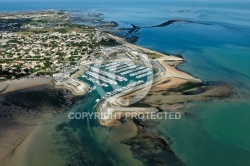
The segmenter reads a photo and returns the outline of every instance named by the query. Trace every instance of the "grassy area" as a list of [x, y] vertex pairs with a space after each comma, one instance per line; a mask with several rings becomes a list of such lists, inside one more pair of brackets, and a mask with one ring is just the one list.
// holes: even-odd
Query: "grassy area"
[[7, 23], [5, 24], [12, 23], [16, 23], [20, 24], [31, 23], [32, 21], [32, 19], [0, 19], [0, 23]]
[[76, 25], [72, 26], [71, 24], [66, 24], [68, 25], [63, 26], [65, 27], [59, 28], [50, 27], [52, 28], [35, 29], [23, 29], [16, 33], [20, 34], [29, 35], [34, 34], [51, 33], [57, 32], [65, 34], [66, 33], [76, 32], [79, 33], [91, 34], [93, 32], [94, 28], [85, 27], [81, 26], [74, 26]]
[[147, 55], [149, 59], [154, 59], [159, 58], [163, 55], [161, 55], [154, 53], [146, 53], [148, 52], [144, 53]]
[[100, 45], [107, 46], [115, 46], [120, 45], [122, 44], [116, 41], [118, 40], [112, 39], [105, 39], [107, 40], [102, 39], [99, 43]]

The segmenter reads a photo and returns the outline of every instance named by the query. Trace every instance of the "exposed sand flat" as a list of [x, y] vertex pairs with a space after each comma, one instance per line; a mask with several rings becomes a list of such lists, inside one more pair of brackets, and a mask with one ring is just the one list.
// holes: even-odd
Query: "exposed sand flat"
[[[165, 71], [164, 74], [159, 77], [159, 81], [155, 82], [150, 88], [150, 93], [163, 90], [167, 90], [173, 88], [175, 88], [187, 82], [202, 82], [201, 80], [194, 77], [184, 72], [180, 71], [175, 68], [175, 66], [171, 66], [168, 61], [169, 61], [169, 58], [164, 58], [169, 56], [165, 56], [158, 59], [156, 60], [164, 67]], [[141, 89], [141, 90], [136, 91], [127, 95], [120, 97], [116, 99], [116, 103], [122, 103], [122, 101], [128, 100], [128, 99], [132, 101], [137, 96], [139, 96], [144, 93], [145, 89]], [[177, 61], [181, 60], [177, 57], [176, 60]]]
[[[147, 103], [153, 106], [155, 106], [159, 107], [164, 110], [166, 110], [170, 109], [170, 107], [189, 102], [200, 101], [206, 101], [211, 100], [217, 98], [223, 98], [226, 96], [230, 95], [231, 91], [231, 88], [223, 85], [221, 86], [207, 87], [207, 89], [202, 93], [194, 95], [184, 95], [180, 93], [163, 94], [165, 93], [164, 91], [158, 92], [154, 92], [153, 95], [147, 96], [147, 97], [143, 99], [143, 103]], [[182, 108], [184, 106], [183, 104]]]
[[1, 129], [0, 136], [0, 166], [1, 164], [1, 160], [5, 159], [6, 156], [20, 144], [20, 142], [22, 142], [31, 131], [34, 128], [31, 126], [6, 126], [10, 124], [5, 124], [1, 122], [0, 123], [0, 131]]
[[165, 69], [166, 70], [165, 74], [167, 74], [164, 76], [169, 77], [173, 77], [180, 78], [184, 79], [189, 80], [200, 82], [202, 82], [201, 80], [194, 77], [186, 73], [176, 69], [175, 67], [169, 65], [169, 64], [166, 59], [158, 59], [159, 63], [161, 63], [161, 64]]
[[[154, 93], [158, 91], [167, 90], [172, 89], [170, 88], [175, 88], [189, 81], [187, 81], [187, 80], [179, 78], [171, 78], [171, 79], [166, 77], [164, 78], [160, 81], [152, 86], [150, 89], [149, 93]], [[142, 93], [144, 93], [144, 89], [142, 89], [137, 91], [136, 91], [130, 94], [117, 98], [116, 101], [118, 103], [122, 103], [122, 101], [127, 100], [133, 100], [133, 98], [141, 94]]]
[[[40, 119], [36, 119], [36, 122], [31, 122], [35, 120], [33, 119], [30, 123], [22, 125], [17, 125], [13, 124], [13, 125], [8, 122], [7, 121], [5, 126], [4, 123], [0, 122], [0, 131], [1, 129], [0, 136], [0, 166], [5, 166], [5, 162], [9, 163], [7, 165], [18, 165], [21, 163], [17, 163], [10, 164], [8, 160], [10, 159], [15, 152], [16, 154], [16, 150], [17, 146], [19, 148], [19, 145], [23, 145], [20, 148], [23, 149], [23, 147], [27, 147], [24, 145], [29, 142], [29, 140], [30, 134], [37, 125], [37, 121], [42, 121], [48, 117], [52, 116], [50, 115], [46, 116], [45, 114], [42, 118], [41, 116]], [[20, 158], [21, 158], [24, 151], [21, 150], [22, 153], [17, 153], [20, 154]], [[10, 162], [12, 163], [14, 161]]]
[[5, 90], [1, 91], [0, 90], [0, 94], [2, 94], [12, 92], [18, 90], [26, 89], [29, 88], [44, 85], [53, 85], [51, 78], [26, 78], [28, 79], [12, 80], [8, 81], [0, 82], [0, 89], [4, 89], [4, 87], [8, 86]]
[[[131, 93], [124, 95], [121, 94], [109, 102], [114, 105], [118, 105], [125, 106], [130, 104], [128, 103], [133, 103], [133, 101], [137, 101], [139, 96], [140, 97], [143, 93], [143, 98], [149, 91], [149, 93], [153, 93], [159, 91], [163, 91], [178, 87], [179, 86], [188, 82], [198, 82], [198, 83], [202, 82], [201, 80], [194, 77], [184, 72], [180, 71], [176, 69], [176, 65], [180, 63], [183, 59], [179, 57], [165, 55], [156, 51], [151, 50], [138, 46], [129, 43], [118, 37], [111, 35], [110, 36], [117, 40], [121, 42], [125, 45], [132, 48], [139, 49], [145, 52], [146, 53], [153, 53], [161, 56], [157, 59], [155, 59], [155, 65], [159, 65], [160, 73], [160, 74], [155, 77], [152, 86], [145, 87], [140, 89], [133, 90]], [[117, 121], [110, 119], [108, 120], [100, 120], [100, 124], [105, 126], [116, 125]], [[136, 109], [132, 112], [140, 112], [140, 108], [134, 108]], [[100, 107], [97, 112], [101, 112]], [[114, 114], [118, 114], [120, 113], [116, 113]]]
[[[35, 126], [34, 127], [30, 127], [30, 130], [24, 129], [23, 127], [23, 132], [27, 133], [28, 134], [24, 136], [26, 137], [16, 146], [12, 152], [1, 161], [0, 162], [0, 166], [27, 166], [27, 160], [29, 160], [29, 156], [27, 155], [29, 152], [31, 146], [36, 140], [36, 134], [40, 132], [40, 131], [47, 122], [54, 116], [50, 115], [45, 118], [42, 118], [40, 122]], [[18, 141], [21, 141], [16, 138], [18, 143]], [[29, 131], [28, 133], [26, 132]]]
[[[125, 123], [120, 124], [122, 123], [120, 121], [116, 120], [114, 120], [114, 122], [110, 127], [108, 131], [104, 133], [103, 129], [102, 131], [102, 126], [95, 127], [94, 126], [93, 131], [96, 137], [100, 143], [106, 146], [114, 153], [115, 153], [125, 162], [129, 165], [134, 165], [139, 166], [143, 165], [139, 160], [134, 158], [131, 149], [131, 147], [125, 144], [121, 143], [124, 140], [136, 136], [136, 135], [138, 131], [137, 127], [133, 122], [132, 120], [128, 119], [127, 119]], [[115, 121], [117, 122], [117, 125], [114, 125]]]
[[25, 140], [27, 142], [26, 138], [31, 132], [38, 124], [40, 122], [52, 116], [52, 114], [50, 113], [45, 113], [45, 114], [38, 116], [29, 115], [30, 117], [29, 119], [25, 117], [22, 117], [15, 121], [12, 121], [8, 119], [1, 118], [0, 125], [0, 165], [2, 165], [8, 157], [11, 157], [17, 147]]
[[0, 92], [4, 91], [6, 88], [7, 90], [8, 84], [7, 82], [3, 82], [1, 83], [0, 81]]
[[180, 78], [163, 78], [161, 81], [151, 87], [150, 92], [158, 91], [162, 90], [166, 90], [172, 88], [178, 87], [178, 86], [187, 82], [188, 81]]
[[[33, 129], [40, 125], [44, 120], [48, 119], [53, 116], [62, 113], [66, 109], [73, 103], [74, 103], [76, 98], [67, 91], [63, 90], [55, 89], [54, 86], [37, 86], [37, 87], [20, 90], [16, 92], [8, 93], [0, 95], [0, 165], [2, 166], [2, 164], [12, 157], [12, 156], [21, 143], [23, 146], [23, 141], [27, 142], [26, 139]], [[20, 165], [20, 163], [16, 164], [11, 165]]]

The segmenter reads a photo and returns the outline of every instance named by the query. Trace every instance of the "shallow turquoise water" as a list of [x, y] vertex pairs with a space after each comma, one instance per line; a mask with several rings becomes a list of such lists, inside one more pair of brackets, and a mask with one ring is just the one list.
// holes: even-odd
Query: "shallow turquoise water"
[[186, 71], [199, 78], [205, 81], [215, 81], [232, 83], [242, 98], [237, 100], [217, 101], [206, 103], [196, 103], [192, 108], [185, 110], [197, 114], [195, 119], [182, 118], [180, 121], [163, 121], [159, 127], [161, 131], [172, 138], [173, 143], [172, 147], [175, 151], [187, 165], [246, 165], [250, 165], [250, 124], [249, 120], [250, 114], [250, 100], [249, 95], [250, 81], [250, 54], [249, 21], [244, 15], [238, 14], [236, 10], [230, 10], [218, 17], [212, 11], [208, 10], [205, 19], [197, 18], [205, 21], [212, 22], [213, 26], [201, 25], [193, 25], [184, 23], [176, 24], [160, 29], [146, 29], [141, 31], [140, 38], [138, 44], [161, 51], [172, 53], [177, 53], [181, 52], [187, 62], [179, 66], [180, 69]]

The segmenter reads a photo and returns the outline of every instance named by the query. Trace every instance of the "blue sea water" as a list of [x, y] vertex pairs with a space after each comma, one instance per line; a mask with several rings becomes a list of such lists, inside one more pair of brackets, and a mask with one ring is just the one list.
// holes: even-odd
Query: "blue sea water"
[[[143, 28], [136, 34], [140, 37], [136, 44], [152, 49], [172, 54], [176, 54], [181, 53], [187, 61], [179, 66], [180, 69], [206, 81], [228, 82], [234, 85], [235, 90], [240, 97], [239, 99], [194, 103], [193, 106], [185, 110], [196, 114], [196, 119], [191, 119], [183, 118], [178, 121], [162, 121], [158, 128], [164, 134], [170, 137], [173, 143], [171, 147], [186, 165], [209, 165], [239, 165], [246, 166], [250, 165], [250, 90], [250, 2], [222, 1], [167, 1], [135, 2], [131, 1], [123, 2], [108, 1], [108, 3], [91, 1], [91, 2], [78, 1], [68, 2], [69, 1], [37, 2], [32, 1], [27, 3], [17, 2], [0, 2], [0, 11], [34, 10], [53, 9], [74, 9], [95, 10], [104, 14], [105, 21], [116, 21], [121, 24], [125, 22], [143, 27], [148, 26], [157, 25], [171, 19], [184, 19], [206, 24], [185, 23], [179, 22], [166, 27], [156, 28]], [[106, 129], [100, 128], [95, 122], [91, 122], [94, 130], [101, 132], [107, 133]], [[79, 105], [71, 109], [79, 109], [80, 106], [88, 108], [91, 106], [84, 105]]]

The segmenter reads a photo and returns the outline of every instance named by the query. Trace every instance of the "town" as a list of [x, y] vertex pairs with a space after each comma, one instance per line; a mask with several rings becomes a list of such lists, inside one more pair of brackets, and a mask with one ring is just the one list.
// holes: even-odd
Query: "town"
[[[15, 15], [16, 16], [8, 15], [0, 16], [0, 21], [12, 19], [14, 22], [7, 24], [13, 27], [17, 24], [16, 22], [22, 22], [18, 30], [1, 29], [0, 34], [0, 80], [17, 79], [27, 76], [29, 77], [40, 76], [44, 76], [48, 77], [55, 73], [61, 72], [63, 70], [71, 72], [77, 69], [80, 61], [89, 58], [89, 61], [97, 57], [90, 57], [97, 47], [108, 45], [115, 45], [119, 44], [115, 40], [111, 39], [104, 35], [100, 37], [100, 33], [94, 28], [83, 26], [74, 25], [69, 23], [62, 19], [59, 23], [57, 22], [59, 18], [66, 18], [66, 13], [47, 12], [43, 13], [30, 13]], [[26, 22], [27, 18], [29, 21], [32, 17], [35, 20]], [[6, 25], [6, 23], [3, 22], [1, 26]]]

